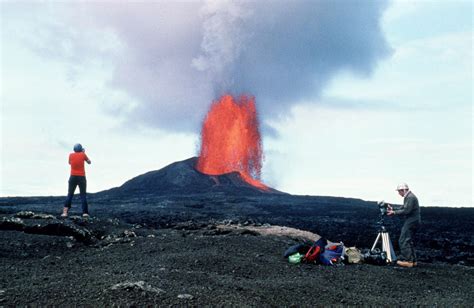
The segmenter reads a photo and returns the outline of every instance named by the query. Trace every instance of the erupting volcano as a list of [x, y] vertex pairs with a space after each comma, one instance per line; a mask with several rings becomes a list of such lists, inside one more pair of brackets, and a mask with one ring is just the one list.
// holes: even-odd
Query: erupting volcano
[[224, 95], [218, 101], [214, 101], [204, 121], [201, 134], [201, 147], [196, 169], [202, 173], [209, 175], [220, 175], [232, 172], [238, 172], [246, 182], [262, 190], [270, 189], [260, 181], [263, 154], [262, 150], [261, 137], [259, 130], [255, 101], [253, 97], [242, 96], [237, 100], [230, 95]]

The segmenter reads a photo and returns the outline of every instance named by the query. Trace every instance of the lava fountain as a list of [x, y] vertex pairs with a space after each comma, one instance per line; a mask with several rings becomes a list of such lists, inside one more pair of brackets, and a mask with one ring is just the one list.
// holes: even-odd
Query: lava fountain
[[263, 156], [261, 140], [259, 129], [254, 97], [241, 96], [237, 101], [230, 95], [224, 95], [218, 101], [214, 101], [204, 121], [201, 134], [201, 147], [196, 169], [204, 174], [213, 175], [219, 175], [232, 172], [239, 172], [242, 178], [248, 183], [262, 190], [268, 190], [267, 186], [260, 182], [261, 169]]

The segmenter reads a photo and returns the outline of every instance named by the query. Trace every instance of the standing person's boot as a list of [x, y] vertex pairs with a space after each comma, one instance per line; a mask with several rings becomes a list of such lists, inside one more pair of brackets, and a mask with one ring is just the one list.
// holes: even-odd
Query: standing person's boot
[[403, 267], [409, 267], [407, 268], [415, 267], [417, 266], [417, 262], [411, 261], [399, 261], [401, 260], [397, 261], [397, 265]]
[[63, 214], [62, 212], [61, 217], [65, 218], [68, 217], [68, 212], [69, 208], [65, 207], [63, 209]]

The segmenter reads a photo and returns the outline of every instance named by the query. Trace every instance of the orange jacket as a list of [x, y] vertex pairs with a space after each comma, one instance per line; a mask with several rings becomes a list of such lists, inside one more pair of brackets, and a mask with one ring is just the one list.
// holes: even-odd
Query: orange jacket
[[71, 153], [69, 156], [69, 163], [71, 166], [71, 175], [80, 176], [85, 176], [85, 173], [84, 162], [90, 160], [84, 152], [74, 152], [76, 153]]

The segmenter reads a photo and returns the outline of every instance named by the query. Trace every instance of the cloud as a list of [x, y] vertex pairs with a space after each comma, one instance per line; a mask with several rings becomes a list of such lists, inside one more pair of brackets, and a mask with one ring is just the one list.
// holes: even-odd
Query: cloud
[[317, 98], [334, 75], [341, 71], [348, 71], [364, 76], [370, 75], [379, 61], [391, 53], [381, 29], [381, 18], [388, 4], [383, 1], [218, 1], [114, 3], [80, 3], [57, 6], [54, 14], [48, 9], [48, 19], [55, 22], [35, 23], [35, 31], [42, 33], [44, 46], [39, 40], [35, 40], [36, 50], [51, 59], [55, 57], [76, 66], [94, 57], [91, 51], [96, 45], [95, 56], [98, 61], [107, 62], [112, 71], [107, 87], [127, 93], [135, 108], [115, 108], [126, 111], [130, 123], [150, 126], [172, 131], [196, 131], [212, 101], [227, 92], [237, 95], [244, 93], [255, 95], [262, 120], [277, 118], [286, 114], [294, 104]]

